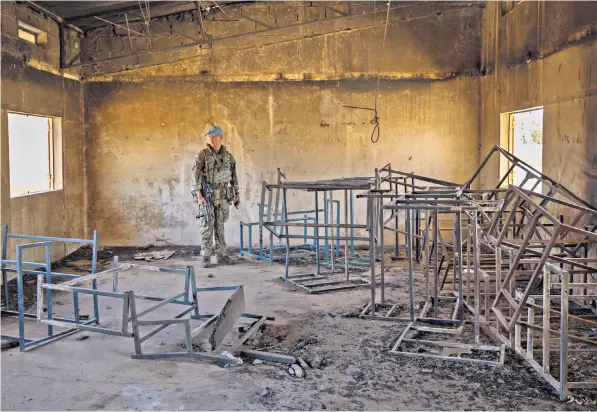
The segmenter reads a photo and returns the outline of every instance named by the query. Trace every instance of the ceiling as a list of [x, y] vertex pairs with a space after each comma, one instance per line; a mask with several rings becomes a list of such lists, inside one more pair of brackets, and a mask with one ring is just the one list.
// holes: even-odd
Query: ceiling
[[[125, 12], [129, 21], [141, 20], [144, 13], [146, 13], [146, 7], [149, 7], [151, 18], [169, 15], [197, 9], [198, 2], [194, 1], [176, 1], [142, 0], [137, 1], [38, 1], [28, 2], [41, 6], [65, 20], [66, 22], [78, 27], [83, 30], [87, 30], [109, 24], [105, 20], [113, 21], [119, 19]], [[247, 3], [239, 1], [223, 1], [216, 4], [219, 5], [226, 5], [232, 3]], [[215, 4], [216, 2], [206, 2]]]

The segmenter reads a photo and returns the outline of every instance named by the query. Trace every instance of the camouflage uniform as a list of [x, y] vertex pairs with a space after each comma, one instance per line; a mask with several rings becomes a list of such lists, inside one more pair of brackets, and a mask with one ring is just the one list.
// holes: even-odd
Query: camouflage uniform
[[239, 193], [239, 189], [235, 158], [229, 153], [223, 144], [218, 153], [209, 144], [196, 156], [194, 170], [196, 187], [198, 191], [203, 190], [203, 176], [205, 176], [205, 183], [211, 185], [213, 192], [213, 220], [210, 221], [207, 209], [199, 204], [199, 214], [201, 245], [201, 256], [208, 260], [212, 253], [212, 238], [215, 234], [216, 253], [219, 258], [227, 256], [227, 250], [224, 233], [224, 224], [229, 216], [229, 207], [234, 198], [229, 199], [226, 194], [229, 184], [234, 188], [234, 193]]

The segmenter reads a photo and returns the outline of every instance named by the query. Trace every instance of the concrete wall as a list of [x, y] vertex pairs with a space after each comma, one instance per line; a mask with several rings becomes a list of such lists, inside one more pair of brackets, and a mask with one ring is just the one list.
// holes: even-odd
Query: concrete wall
[[[14, 2], [2, 2], [2, 66], [1, 70], [2, 88], [1, 98], [0, 191], [0, 220], [2, 225], [8, 224], [11, 233], [60, 237], [86, 237], [85, 188], [85, 174], [83, 138], [84, 134], [82, 101], [83, 102], [82, 86], [79, 81], [59, 76], [59, 49], [58, 24]], [[63, 189], [39, 194], [10, 198], [10, 189], [7, 111], [61, 117], [63, 133], [62, 141], [63, 161]], [[17, 38], [17, 20], [25, 21], [48, 33], [48, 45], [38, 46]], [[59, 259], [81, 245], [54, 244], [52, 248], [52, 259]], [[24, 257], [41, 261], [43, 254], [41, 250], [37, 252], [28, 252]], [[73, 46], [69, 53], [76, 49], [77, 36], [73, 33], [66, 33]], [[7, 256], [14, 258], [16, 242], [10, 241]]]
[[191, 170], [195, 154], [205, 146], [207, 122], [215, 120], [226, 132], [225, 143], [237, 159], [243, 203], [239, 210], [232, 209], [227, 234], [232, 245], [238, 244], [238, 221], [258, 220], [258, 208], [263, 180], [274, 181], [276, 168], [281, 168], [291, 180], [300, 180], [371, 175], [374, 169], [390, 162], [400, 170], [414, 171], [455, 181], [465, 181], [474, 170], [477, 160], [478, 105], [477, 80], [471, 76], [443, 82], [407, 81], [383, 82], [380, 88], [381, 138], [376, 145], [369, 140], [372, 129], [370, 112], [347, 109], [341, 105], [369, 106], [373, 98], [375, 82], [287, 83], [205, 84], [194, 79], [137, 83], [86, 83], [87, 137], [90, 191], [90, 226], [100, 230], [102, 242], [118, 245], [147, 244], [161, 241], [176, 244], [192, 244], [197, 242], [197, 228], [189, 192], [192, 182]]
[[203, 135], [211, 122], [221, 125], [226, 133], [225, 142], [237, 159], [243, 203], [238, 211], [232, 208], [227, 233], [229, 246], [239, 244], [238, 221], [257, 221], [262, 180], [273, 181], [278, 167], [294, 180], [371, 175], [374, 169], [390, 162], [397, 168], [456, 181], [466, 181], [478, 163], [479, 85], [477, 76], [461, 74], [475, 72], [480, 58], [480, 26], [482, 10], [478, 7], [462, 7], [458, 10], [438, 14], [437, 9], [427, 10], [424, 18], [397, 18], [389, 25], [378, 104], [382, 130], [380, 142], [374, 145], [369, 139], [372, 129], [370, 112], [342, 108], [346, 105], [372, 107], [384, 26], [378, 24], [345, 32], [321, 34], [302, 40], [287, 40], [256, 46], [242, 42], [224, 47], [215, 43], [209, 59], [196, 59], [89, 78], [85, 84], [86, 142], [89, 173], [89, 219], [91, 228], [100, 230], [101, 243], [115, 245], [160, 244], [198, 244], [197, 225], [189, 192], [194, 155], [207, 143]]
[[[487, 74], [481, 78], [482, 98], [482, 126], [481, 155], [485, 155], [492, 146], [500, 143], [500, 114], [540, 106], [544, 107], [544, 128], [543, 169], [545, 174], [559, 181], [576, 194], [597, 206], [597, 42], [594, 35], [597, 25], [597, 2], [524, 2], [502, 17], [499, 3], [488, 3], [483, 16], [483, 59], [482, 68]], [[483, 177], [485, 182], [497, 182], [498, 164], [492, 163]]]

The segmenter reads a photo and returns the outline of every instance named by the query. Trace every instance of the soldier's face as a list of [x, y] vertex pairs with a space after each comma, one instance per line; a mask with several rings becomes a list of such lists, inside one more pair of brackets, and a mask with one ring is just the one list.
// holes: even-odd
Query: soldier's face
[[210, 136], [211, 143], [212, 147], [216, 150], [219, 150], [221, 146], [223, 137], [215, 135], [216, 136]]

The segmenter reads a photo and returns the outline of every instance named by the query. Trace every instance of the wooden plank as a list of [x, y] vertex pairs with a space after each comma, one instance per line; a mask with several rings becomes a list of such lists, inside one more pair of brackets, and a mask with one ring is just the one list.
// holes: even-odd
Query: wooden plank
[[240, 286], [229, 298], [214, 323], [213, 330], [209, 338], [209, 340], [213, 351], [222, 342], [224, 338], [233, 327], [235, 323], [245, 310], [244, 291], [243, 286]]
[[197, 340], [203, 339], [213, 331], [213, 324], [217, 319], [219, 315], [213, 315], [213, 316], [191, 331], [190, 336], [191, 334], [191, 339], [199, 339]]
[[285, 364], [291, 365], [297, 362], [295, 357], [275, 353], [271, 353], [254, 350], [244, 349], [239, 349], [241, 354], [251, 358], [258, 359]]
[[267, 317], [262, 317], [253, 324], [245, 334], [237, 339], [230, 345], [220, 345], [216, 351], [218, 352], [225, 349], [232, 353], [237, 352], [240, 347], [250, 338], [255, 334], [262, 325], [267, 321]]

